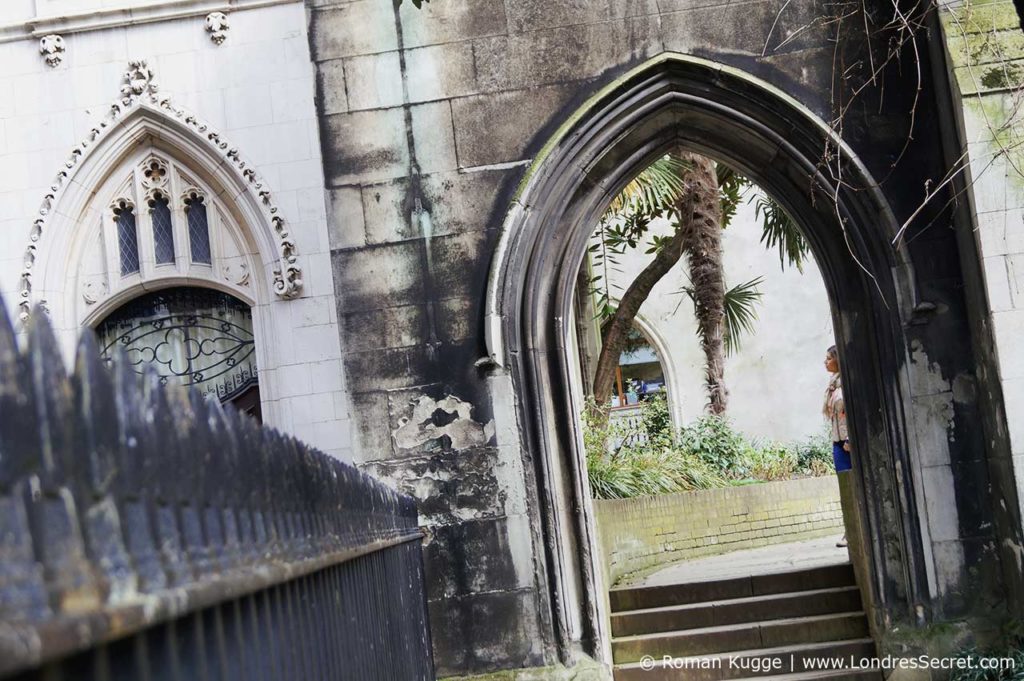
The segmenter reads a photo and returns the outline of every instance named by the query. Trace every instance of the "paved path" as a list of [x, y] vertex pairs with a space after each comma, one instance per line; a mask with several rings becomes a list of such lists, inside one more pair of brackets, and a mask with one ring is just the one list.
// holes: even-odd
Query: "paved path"
[[768, 574], [849, 562], [847, 548], [837, 548], [834, 543], [841, 538], [841, 532], [823, 538], [738, 551], [680, 562], [662, 569], [635, 583], [630, 586], [650, 586], [707, 581], [725, 578], [741, 577], [759, 574]]

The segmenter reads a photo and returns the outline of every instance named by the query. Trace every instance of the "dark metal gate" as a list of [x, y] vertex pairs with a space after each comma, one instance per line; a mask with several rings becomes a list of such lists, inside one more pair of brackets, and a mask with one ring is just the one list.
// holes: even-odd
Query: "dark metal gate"
[[106, 368], [89, 333], [80, 342], [73, 376], [65, 375], [56, 341], [43, 313], [33, 314], [27, 350], [19, 352], [9, 321], [0, 306], [0, 677], [54, 681], [215, 681], [417, 681], [434, 679], [415, 503], [348, 466], [197, 394], [162, 387], [154, 374], [142, 382], [123, 360]]

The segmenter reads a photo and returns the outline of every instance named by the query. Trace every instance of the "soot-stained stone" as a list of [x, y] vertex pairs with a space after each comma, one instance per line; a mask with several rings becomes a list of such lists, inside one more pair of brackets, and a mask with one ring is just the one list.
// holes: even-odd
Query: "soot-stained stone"
[[339, 313], [366, 310], [375, 310], [424, 302], [423, 294], [425, 286], [421, 246], [418, 242], [405, 242], [357, 249], [334, 251], [331, 256], [332, 264], [335, 275], [335, 290]]
[[428, 456], [418, 456], [367, 463], [364, 469], [387, 482], [397, 489], [417, 499], [422, 523], [429, 525], [445, 525], [464, 521], [498, 517], [506, 514], [507, 491], [501, 488], [496, 473], [497, 466], [501, 465], [497, 449], [492, 447], [483, 447], [474, 449], [438, 451]]
[[652, 17], [618, 19], [599, 24], [580, 26], [547, 27], [525, 34], [495, 37], [476, 41], [474, 47], [478, 83], [482, 91], [503, 91], [560, 83], [571, 83], [624, 70], [638, 61], [662, 51], [659, 21]]
[[405, 391], [394, 391], [389, 394], [389, 416], [393, 442], [397, 456], [405, 456], [433, 452], [440, 450], [462, 450], [494, 445], [494, 422], [479, 419], [480, 410], [442, 385]]
[[346, 352], [391, 348], [399, 348], [423, 344], [426, 339], [426, 311], [424, 305], [406, 305], [408, 306], [391, 307], [380, 310], [373, 310], [345, 313], [340, 316]]
[[312, 56], [315, 61], [394, 50], [398, 47], [397, 34], [392, 5], [374, 0], [355, 0], [334, 7], [311, 11], [310, 16], [310, 29]]
[[370, 182], [378, 182], [406, 175], [410, 161], [404, 114], [400, 107], [393, 108], [334, 114], [321, 117], [320, 123], [325, 175], [329, 187]]
[[829, 11], [817, 2], [788, 3], [772, 1], [744, 3], [742, 11], [726, 11], [718, 4], [694, 7], [690, 2], [682, 11], [663, 13], [661, 17], [662, 35], [666, 49], [688, 53], [698, 49], [719, 53], [718, 61], [730, 62], [732, 55], [751, 55], [759, 57], [787, 53], [795, 53], [805, 49], [819, 47], [827, 42], [828, 30], [824, 20]]
[[533, 589], [511, 592], [497, 592], [442, 599], [428, 603], [438, 676], [479, 673], [493, 670], [543, 666], [545, 662], [542, 651], [544, 643], [537, 631], [538, 624], [537, 595]]
[[412, 2], [403, 4], [401, 11], [403, 45], [406, 49], [428, 45], [436, 45], [467, 40], [484, 36], [503, 34], [507, 29], [505, 3], [491, 0], [463, 0], [457, 3], [443, 3], [435, 7], [424, 8], [430, 11], [421, 11], [413, 6]]
[[497, 518], [435, 527], [430, 528], [428, 538], [424, 546], [424, 556], [426, 571], [427, 597], [431, 600], [491, 591], [510, 591], [519, 586], [510, 552], [507, 518]]
[[357, 442], [361, 459], [367, 461], [386, 459], [393, 457], [393, 451], [390, 430], [381, 426], [388, 420], [388, 405], [387, 394], [383, 392], [370, 392], [368, 393], [355, 393], [350, 396], [352, 420], [355, 428]]
[[469, 297], [486, 289], [489, 272], [489, 260], [487, 256], [493, 248], [493, 244], [498, 234], [485, 232], [470, 232], [463, 234], [439, 237], [431, 241], [430, 246], [432, 254], [433, 276], [434, 289], [446, 297]]
[[[590, 83], [583, 81], [567, 85], [558, 85], [462, 98], [452, 102], [459, 167], [470, 167], [506, 163], [530, 158], [542, 145], [548, 136], [565, 117], [556, 115], [561, 111], [569, 112], [591, 92]], [[548, 125], [524, 129], [521, 117], [508, 115], [510, 111], [531, 111], [530, 118], [535, 121], [547, 121]]]

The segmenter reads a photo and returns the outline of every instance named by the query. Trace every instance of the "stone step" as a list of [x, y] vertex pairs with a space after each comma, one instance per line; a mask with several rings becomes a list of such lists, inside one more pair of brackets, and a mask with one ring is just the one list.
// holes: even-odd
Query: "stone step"
[[[785, 672], [791, 674], [822, 670], [809, 670], [807, 660], [812, 659], [839, 659], [849, 664], [851, 656], [854, 661], [874, 656], [876, 651], [874, 643], [869, 637], [850, 640], [832, 641], [739, 651], [694, 657], [676, 657], [669, 664], [657, 657], [654, 670], [645, 670], [640, 662], [635, 662], [616, 665], [614, 669], [614, 681], [731, 681], [743, 678], [773, 676]], [[761, 668], [753, 666], [759, 663]]]
[[862, 608], [860, 593], [856, 586], [839, 587], [723, 600], [626, 611], [611, 614], [612, 637], [683, 630], [706, 627], [856, 611]]
[[690, 656], [784, 646], [796, 644], [864, 638], [868, 636], [868, 627], [864, 612], [852, 612], [765, 621], [629, 636], [612, 639], [613, 660], [615, 664], [637, 662], [648, 655], [660, 660], [663, 656]]
[[851, 586], [855, 584], [852, 565], [845, 563], [791, 571], [672, 585], [627, 587], [613, 589], [609, 592], [610, 608], [614, 612], [718, 601], [763, 595]]

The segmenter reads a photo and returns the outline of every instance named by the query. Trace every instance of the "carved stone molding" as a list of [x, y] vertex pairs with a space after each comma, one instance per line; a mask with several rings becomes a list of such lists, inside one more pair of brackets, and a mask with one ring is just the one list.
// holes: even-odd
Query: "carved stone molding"
[[131, 112], [141, 107], [152, 110], [176, 120], [198, 134], [223, 161], [225, 165], [235, 171], [255, 198], [264, 216], [272, 227], [277, 247], [277, 263], [273, 270], [272, 288], [279, 297], [290, 299], [301, 295], [303, 282], [296, 245], [265, 182], [256, 171], [221, 134], [189, 112], [172, 104], [168, 96], [160, 94], [153, 72], [144, 60], [130, 61], [122, 80], [121, 97], [112, 102], [104, 117], [87, 134], [84, 140], [74, 147], [45, 194], [29, 233], [29, 242], [25, 250], [19, 295], [20, 320], [27, 320], [32, 307], [32, 280], [37, 251], [58, 200], [65, 190], [69, 179], [84, 157], [115, 128]]
[[131, 199], [122, 197], [120, 197], [111, 202], [110, 209], [115, 218], [120, 216], [123, 211], [134, 211], [135, 206]]
[[39, 49], [40, 53], [44, 56], [46, 63], [51, 67], [57, 67], [61, 62], [66, 49], [65, 42], [62, 36], [55, 34], [50, 34], [40, 38]]
[[210, 35], [211, 40], [218, 45], [222, 44], [227, 38], [227, 32], [230, 27], [228, 18], [226, 14], [222, 12], [216, 11], [207, 15], [205, 21], [205, 26], [206, 30]]

